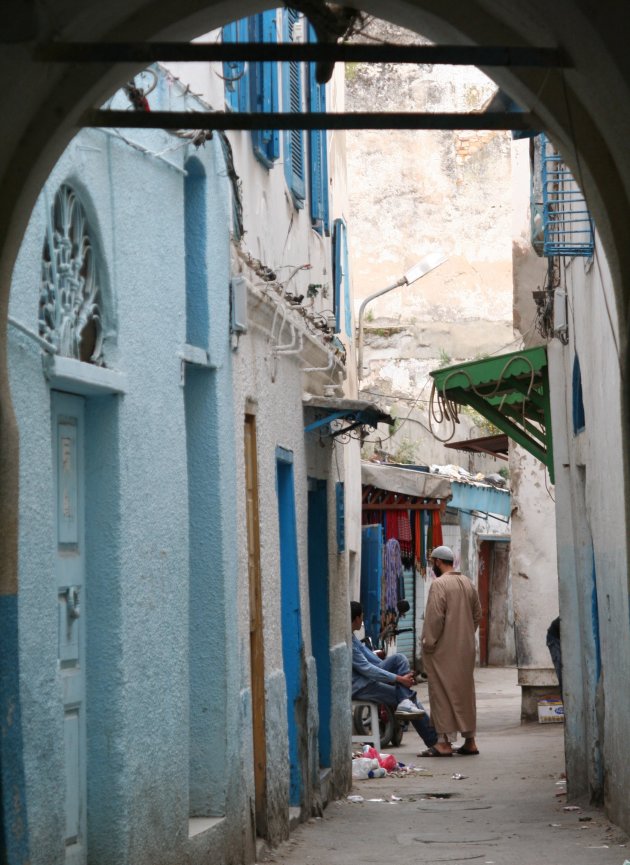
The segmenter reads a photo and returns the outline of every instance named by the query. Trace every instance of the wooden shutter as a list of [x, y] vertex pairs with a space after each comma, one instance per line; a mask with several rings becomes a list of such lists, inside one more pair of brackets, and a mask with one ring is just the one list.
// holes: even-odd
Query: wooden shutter
[[[285, 151], [285, 175], [296, 205], [301, 207], [305, 197], [304, 146], [303, 142], [304, 138], [303, 130], [290, 130], [285, 133], [284, 141]], [[302, 97], [302, 64], [295, 62], [284, 64], [283, 91], [284, 110], [293, 113], [301, 113], [303, 108]], [[285, 9], [284, 16], [283, 39], [288, 42], [293, 42], [295, 28], [300, 14], [295, 9]]]
[[[253, 64], [251, 78], [251, 92], [252, 110], [258, 112], [278, 112], [278, 81], [277, 62], [266, 62]], [[257, 157], [268, 167], [279, 157], [279, 130], [253, 130], [252, 135], [252, 140], [254, 151]], [[250, 37], [252, 41], [270, 43], [277, 43], [276, 10], [268, 10], [250, 19]]]
[[[320, 233], [329, 233], [328, 182], [327, 137], [326, 130], [310, 130], [309, 136], [310, 188], [310, 208], [311, 218], [314, 228]], [[311, 112], [326, 112], [326, 94], [325, 85], [318, 84], [316, 80], [316, 64], [308, 63], [308, 88], [309, 108]], [[308, 42], [317, 42], [314, 28], [309, 24], [308, 35]]]
[[[223, 62], [223, 74], [225, 82], [225, 88], [226, 102], [233, 111], [249, 111], [248, 85], [246, 64], [241, 61]], [[223, 42], [248, 42], [248, 19], [242, 19], [224, 26], [222, 32]]]

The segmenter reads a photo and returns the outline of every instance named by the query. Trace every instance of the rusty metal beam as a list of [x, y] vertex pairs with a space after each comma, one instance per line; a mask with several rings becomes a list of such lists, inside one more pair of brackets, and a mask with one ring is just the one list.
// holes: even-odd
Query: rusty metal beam
[[447, 113], [385, 112], [315, 113], [266, 113], [210, 112], [183, 112], [100, 110], [94, 109], [86, 112], [78, 124], [82, 126], [108, 128], [157, 128], [169, 130], [246, 130], [269, 129], [286, 130], [299, 129], [308, 130], [329, 129], [333, 130], [388, 129], [430, 130], [536, 130], [542, 126], [534, 116], [525, 112]]
[[258, 43], [184, 43], [162, 42], [112, 43], [52, 42], [37, 45], [34, 50], [34, 59], [42, 62], [87, 63], [130, 63], [146, 65], [156, 62], [198, 62], [267, 61], [282, 62], [301, 61], [308, 62], [397, 63], [493, 67], [517, 67], [566, 68], [572, 66], [571, 60], [561, 49], [553, 47], [506, 46], [418, 45], [311, 43], [288, 44]]

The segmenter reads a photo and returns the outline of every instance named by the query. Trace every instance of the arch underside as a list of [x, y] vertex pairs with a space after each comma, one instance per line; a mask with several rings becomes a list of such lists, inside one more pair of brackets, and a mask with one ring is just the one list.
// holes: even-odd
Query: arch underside
[[[67, 0], [63, 3], [53, 0], [40, 8], [28, 5], [24, 13], [2, 16], [0, 66], [8, 85], [0, 98], [0, 116], [6, 119], [0, 144], [0, 448], [0, 595], [17, 595], [18, 432], [12, 410], [6, 366], [6, 319], [13, 266], [30, 214], [44, 181], [77, 129], [76, 124], [84, 109], [98, 106], [138, 70], [132, 66], [45, 64], [32, 60], [33, 45], [53, 39], [87, 41], [188, 40], [236, 18], [276, 5], [258, 2], [209, 2], [205, 0], [158, 0], [148, 3], [137, 0]], [[537, 119], [560, 149], [586, 194], [609, 264], [615, 290], [620, 337], [622, 425], [627, 428], [629, 419], [627, 369], [627, 287], [630, 283], [630, 245], [626, 239], [630, 222], [630, 159], [626, 153], [630, 122], [630, 69], [623, 37], [623, 3], [608, 3], [608, 15], [593, 16], [591, 5], [581, 0], [561, 0], [555, 4], [524, 0], [517, 6], [489, 0], [445, 4], [442, 0], [365, 0], [361, 9], [445, 44], [550, 46], [563, 48], [574, 63], [568, 70], [515, 69], [483, 70]], [[624, 451], [625, 498], [616, 506], [624, 510], [627, 526], [628, 468]]]

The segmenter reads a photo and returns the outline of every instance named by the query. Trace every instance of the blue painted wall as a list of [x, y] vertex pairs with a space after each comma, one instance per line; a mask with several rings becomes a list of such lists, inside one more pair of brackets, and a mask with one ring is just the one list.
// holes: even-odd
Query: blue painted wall
[[[174, 853], [192, 863], [202, 862], [218, 841], [207, 834], [188, 840], [189, 817], [225, 814], [232, 821], [218, 829], [221, 844], [235, 852], [242, 849], [248, 783], [241, 764], [240, 656], [230, 599], [236, 596], [235, 468], [228, 286], [230, 268], [228, 183], [219, 141], [208, 142], [200, 152], [189, 146], [158, 156], [174, 139], [162, 132], [126, 133], [147, 153], [112, 134], [94, 130], [80, 133], [57, 164], [34, 211], [15, 270], [10, 314], [36, 332], [41, 261], [48, 209], [61, 182], [71, 184], [81, 196], [101, 262], [106, 365], [126, 375], [127, 393], [86, 397], [86, 528], [87, 586], [83, 610], [87, 621], [88, 833], [89, 860], [103, 865], [172, 863]], [[50, 390], [43, 373], [40, 346], [13, 327], [10, 331], [11, 384], [21, 439], [20, 564], [19, 610], [22, 702], [25, 729], [24, 760], [32, 865], [63, 864], [63, 749], [53, 556]], [[211, 347], [217, 369], [183, 369], [179, 355], [185, 341]], [[190, 155], [195, 169], [186, 180], [184, 165]]]
[[4, 626], [0, 631], [0, 763], [2, 770], [0, 781], [0, 804], [2, 808], [2, 818], [0, 824], [0, 850], [5, 853], [9, 865], [29, 865], [28, 827], [22, 756], [22, 730], [18, 670], [11, 663], [14, 647], [18, 640], [17, 595], [0, 595], [0, 616]]

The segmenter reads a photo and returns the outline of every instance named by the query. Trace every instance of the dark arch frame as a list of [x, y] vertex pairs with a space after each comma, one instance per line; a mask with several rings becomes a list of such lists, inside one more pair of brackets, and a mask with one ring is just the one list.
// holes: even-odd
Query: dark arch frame
[[[2, 12], [0, 64], [7, 81], [16, 82], [0, 96], [1, 115], [10, 118], [0, 143], [0, 518], [0, 597], [5, 603], [2, 613], [17, 606], [17, 554], [18, 434], [10, 396], [6, 363], [6, 319], [13, 266], [33, 205], [50, 170], [75, 132], [75, 124], [84, 109], [100, 104], [137, 69], [99, 64], [83, 66], [41, 64], [33, 59], [33, 45], [55, 38], [88, 41], [144, 40], [156, 38], [186, 39], [220, 26], [232, 18], [259, 12], [275, 4], [246, 0], [233, 4], [218, 0], [128, 0], [120, 4], [104, 4], [99, 0], [68, 0], [56, 9], [54, 0], [43, 10], [34, 3], [14, 4], [10, 13]], [[630, 285], [630, 247], [627, 243], [627, 227], [630, 222], [630, 164], [625, 130], [630, 126], [630, 70], [628, 66], [623, 0], [611, 0], [594, 16], [591, 4], [583, 0], [547, 4], [537, 0], [522, 0], [517, 11], [496, 0], [483, 0], [444, 5], [443, 0], [402, 0], [394, 6], [381, 0], [369, 0], [361, 4], [364, 9], [438, 41], [464, 44], [561, 45], [573, 59], [576, 68], [566, 72], [515, 69], [491, 72], [491, 77], [511, 96], [534, 112], [565, 157], [584, 190], [606, 251], [614, 286], [621, 333], [622, 423], [626, 429], [629, 420], [628, 347], [628, 294], [625, 286]], [[7, 629], [1, 621], [3, 672], [17, 672], [17, 617]], [[625, 501], [626, 518], [628, 499], [628, 459], [624, 451]]]

